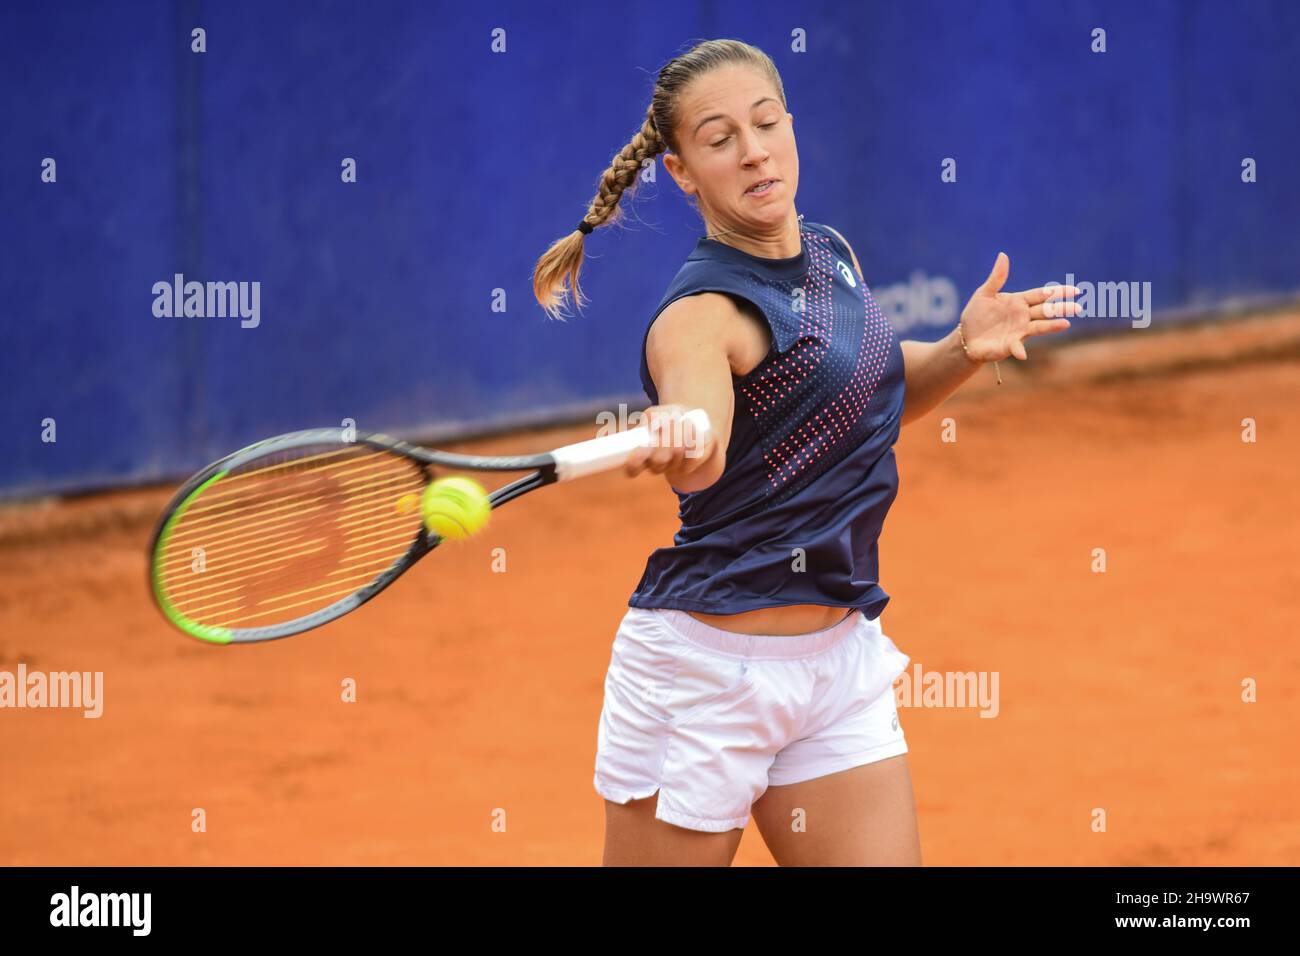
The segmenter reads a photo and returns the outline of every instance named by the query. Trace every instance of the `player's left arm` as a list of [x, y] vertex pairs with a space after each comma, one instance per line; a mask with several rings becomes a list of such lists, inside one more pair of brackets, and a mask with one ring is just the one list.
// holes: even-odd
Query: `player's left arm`
[[[987, 362], [1013, 356], [1023, 361], [1027, 359], [1023, 339], [1030, 336], [1062, 331], [1070, 327], [1068, 319], [1054, 315], [1076, 315], [1079, 305], [1072, 301], [1058, 301], [1063, 297], [1078, 295], [1076, 287], [1051, 286], [1013, 293], [1000, 292], [1009, 272], [1009, 257], [1000, 252], [990, 275], [963, 309], [960, 321], [967, 342], [964, 350], [957, 327], [936, 342], [905, 340], [900, 342], [905, 368], [905, 395], [901, 423], [905, 425], [922, 417], [939, 405]], [[855, 269], [865, 286], [865, 278], [851, 246], [837, 231], [828, 227], [849, 249]]]

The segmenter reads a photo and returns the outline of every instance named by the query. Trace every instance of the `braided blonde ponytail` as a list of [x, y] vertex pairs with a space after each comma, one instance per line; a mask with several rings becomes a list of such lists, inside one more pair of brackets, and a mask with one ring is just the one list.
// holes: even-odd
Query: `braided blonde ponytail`
[[[665, 152], [667, 145], [656, 130], [653, 105], [647, 111], [642, 127], [614, 158], [601, 177], [599, 189], [582, 220], [594, 228], [617, 219], [619, 215], [619, 203], [623, 193], [634, 185], [645, 161]], [[534, 268], [533, 283], [535, 297], [551, 318], [562, 319], [558, 309], [568, 298], [566, 284], [572, 287], [574, 299], [579, 308], [586, 304], [578, 281], [583, 260], [585, 234], [576, 228], [573, 232], [555, 241], [541, 257]]]

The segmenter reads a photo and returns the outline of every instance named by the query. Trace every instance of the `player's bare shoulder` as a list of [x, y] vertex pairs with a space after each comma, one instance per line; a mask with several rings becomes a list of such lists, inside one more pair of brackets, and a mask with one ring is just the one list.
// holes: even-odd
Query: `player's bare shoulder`
[[756, 306], [747, 300], [721, 292], [702, 292], [677, 299], [663, 310], [652, 325], [647, 341], [647, 359], [651, 364], [687, 349], [721, 350], [726, 356], [733, 374], [743, 376], [757, 366], [769, 352], [771, 343], [770, 329]]

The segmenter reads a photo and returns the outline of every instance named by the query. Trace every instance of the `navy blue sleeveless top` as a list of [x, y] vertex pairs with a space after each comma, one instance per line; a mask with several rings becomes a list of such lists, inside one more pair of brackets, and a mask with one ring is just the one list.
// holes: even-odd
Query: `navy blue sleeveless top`
[[894, 453], [904, 401], [904, 368], [901, 348], [894, 330], [853, 268], [849, 248], [824, 225], [801, 223], [801, 253], [795, 257], [774, 259], [755, 256], [716, 240], [700, 239], [659, 304], [643, 335], [640, 374], [647, 397], [656, 405], [659, 398], [644, 353], [651, 324], [672, 301], [700, 292], [722, 292], [754, 304], [765, 318], [773, 336], [769, 354], [746, 377], [733, 376], [734, 414], [724, 473], [710, 488], [688, 493], [678, 491], [680, 527], [672, 547], [654, 550], [628, 605], [727, 614], [791, 604], [817, 604], [861, 609], [868, 619], [878, 617], [890, 598], [879, 585], [877, 541], [899, 485]]

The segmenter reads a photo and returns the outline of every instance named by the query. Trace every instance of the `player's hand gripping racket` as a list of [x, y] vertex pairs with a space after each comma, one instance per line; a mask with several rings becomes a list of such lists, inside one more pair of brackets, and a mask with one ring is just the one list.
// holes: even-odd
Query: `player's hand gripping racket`
[[[255, 642], [290, 636], [332, 621], [371, 599], [443, 541], [424, 526], [420, 501], [437, 470], [531, 472], [489, 493], [492, 510], [540, 487], [621, 466], [634, 450], [650, 444], [649, 429], [640, 427], [528, 456], [485, 457], [454, 454], [412, 445], [380, 435], [349, 436], [339, 427], [301, 431], [262, 441], [217, 461], [192, 477], [175, 495], [160, 520], [150, 545], [153, 596], [167, 619], [188, 635], [219, 644]], [[706, 447], [710, 428], [707, 414], [699, 408], [683, 415], [694, 428], [694, 448]]]

